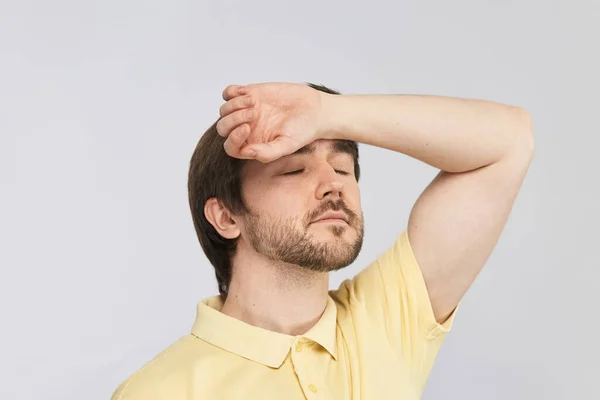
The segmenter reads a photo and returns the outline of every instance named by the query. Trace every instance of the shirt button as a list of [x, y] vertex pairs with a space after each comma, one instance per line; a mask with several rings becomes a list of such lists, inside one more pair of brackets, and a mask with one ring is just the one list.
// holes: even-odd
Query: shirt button
[[318, 389], [312, 384], [311, 383], [308, 387], [313, 393], [317, 393], [318, 391]]

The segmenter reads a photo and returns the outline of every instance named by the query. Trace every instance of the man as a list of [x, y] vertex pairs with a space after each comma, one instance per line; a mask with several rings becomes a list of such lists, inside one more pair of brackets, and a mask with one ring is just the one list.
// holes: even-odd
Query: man
[[[200, 302], [191, 334], [180, 339], [122, 384], [113, 395], [114, 400], [166, 399], [418, 399], [460, 301], [490, 255], [502, 231], [533, 156], [534, 143], [530, 115], [521, 108], [485, 101], [410, 95], [340, 95], [322, 86], [281, 83], [230, 85], [224, 91], [219, 120], [202, 137], [191, 160], [189, 181], [190, 203], [197, 233], [204, 251], [215, 268], [220, 294]], [[413, 205], [407, 228], [401, 230], [394, 244], [352, 279], [345, 280], [337, 290], [328, 290], [329, 272], [350, 265], [358, 255], [363, 241], [363, 222], [358, 183], [359, 173], [357, 141], [409, 155], [442, 170]], [[381, 175], [387, 185], [401, 185], [406, 171], [383, 171]]]

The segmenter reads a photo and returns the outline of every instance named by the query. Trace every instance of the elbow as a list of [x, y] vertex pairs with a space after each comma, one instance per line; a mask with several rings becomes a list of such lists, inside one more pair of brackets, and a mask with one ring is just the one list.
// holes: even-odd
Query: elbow
[[518, 107], [513, 107], [516, 117], [516, 126], [513, 130], [514, 145], [513, 149], [523, 154], [528, 154], [532, 159], [535, 149], [535, 143], [532, 120], [531, 114], [526, 110]]

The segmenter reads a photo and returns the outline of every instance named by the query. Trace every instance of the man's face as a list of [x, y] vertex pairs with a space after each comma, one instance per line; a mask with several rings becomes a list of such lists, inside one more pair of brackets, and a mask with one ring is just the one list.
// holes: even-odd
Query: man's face
[[[267, 164], [251, 161], [246, 164], [243, 178], [242, 193], [251, 212], [243, 217], [242, 238], [258, 253], [274, 261], [282, 261], [316, 271], [334, 271], [351, 264], [359, 254], [363, 242], [364, 228], [358, 184], [354, 175], [354, 162], [351, 154], [334, 151], [334, 140], [318, 140], [303, 148], [299, 153], [286, 156]], [[316, 222], [329, 212], [342, 212], [347, 221], [333, 219]]]

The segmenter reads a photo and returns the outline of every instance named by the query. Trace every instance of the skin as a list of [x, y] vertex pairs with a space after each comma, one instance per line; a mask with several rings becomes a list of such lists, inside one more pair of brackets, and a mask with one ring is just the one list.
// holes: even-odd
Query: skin
[[[333, 143], [339, 139], [353, 140], [405, 154], [441, 170], [417, 200], [410, 213], [408, 228], [409, 238], [425, 280], [435, 316], [439, 323], [445, 321], [458, 304], [491, 254], [502, 232], [533, 157], [534, 143], [530, 115], [523, 109], [490, 101], [414, 95], [328, 95], [303, 85], [283, 83], [265, 83], [248, 85], [230, 85], [223, 92], [224, 103], [220, 110], [222, 118], [217, 125], [218, 133], [226, 138], [225, 149], [229, 156], [251, 160], [244, 172], [243, 194], [255, 217], [232, 215], [211, 198], [204, 209], [208, 219], [224, 237], [239, 239], [240, 248], [233, 260], [234, 270], [229, 296], [221, 312], [256, 326], [292, 335], [304, 334], [318, 321], [325, 307], [328, 293], [328, 271], [343, 267], [355, 259], [362, 223], [357, 217], [346, 227], [340, 224], [309, 225], [310, 218], [339, 201], [357, 216], [361, 215], [359, 190], [355, 180], [337, 172], [351, 163], [344, 164], [343, 155], [333, 154]], [[285, 262], [284, 258], [297, 243], [326, 250], [315, 260], [315, 252], [301, 252]], [[298, 166], [305, 167], [300, 176], [282, 177], [280, 173], [295, 170]], [[298, 156], [293, 153], [309, 145], [314, 146], [314, 153]]]
[[[213, 200], [208, 208], [213, 221], [219, 221], [219, 232], [229, 238], [238, 238], [238, 250], [233, 258], [234, 272], [229, 295], [222, 312], [256, 326], [292, 335], [304, 333], [317, 322], [326, 301], [329, 272], [348, 266], [356, 259], [362, 246], [364, 226], [358, 184], [354, 176], [354, 164], [351, 154], [334, 152], [333, 140], [315, 140], [306, 147], [311, 153], [288, 155], [267, 164], [256, 161], [248, 161], [243, 172], [242, 194], [251, 211], [251, 215], [231, 216]], [[330, 210], [345, 212], [349, 221], [314, 221]]]

